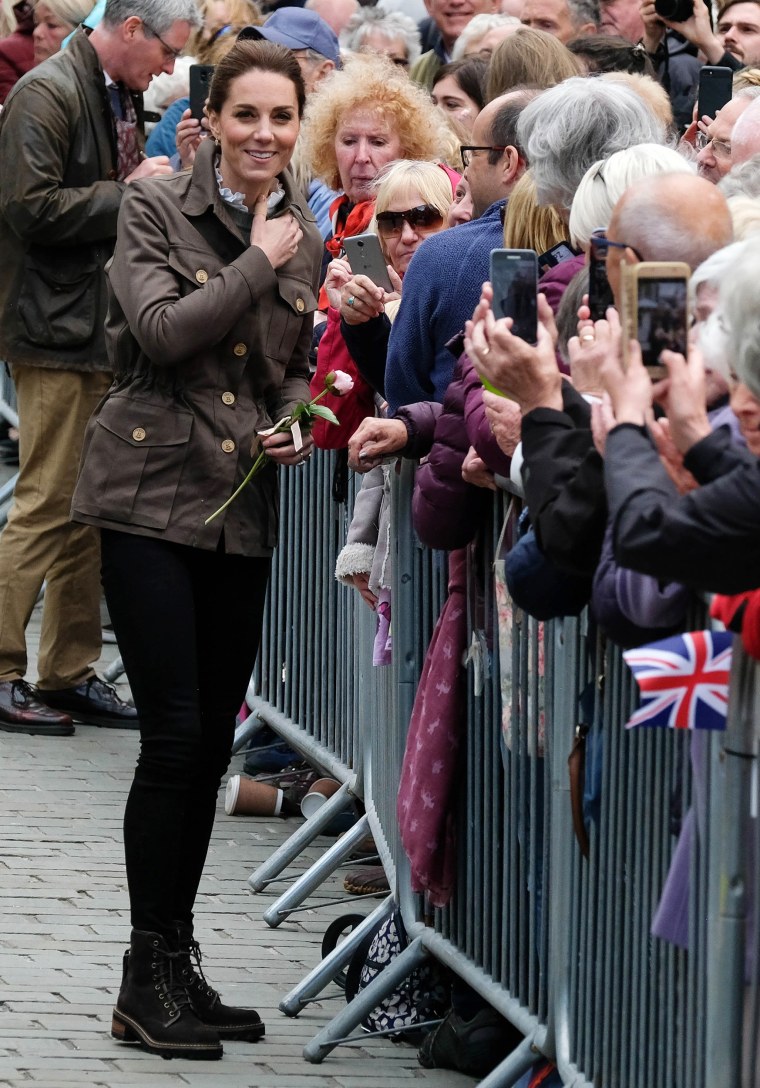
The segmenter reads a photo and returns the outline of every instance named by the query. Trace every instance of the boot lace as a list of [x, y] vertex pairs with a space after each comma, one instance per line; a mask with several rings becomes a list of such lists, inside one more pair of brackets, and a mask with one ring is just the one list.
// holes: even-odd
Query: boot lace
[[181, 965], [182, 953], [164, 950], [154, 946], [152, 966], [154, 982], [154, 987], [158, 992], [158, 996], [168, 1010], [174, 1015], [178, 1015], [182, 1009], [190, 1007], [190, 1000], [181, 976]]
[[205, 996], [214, 1004], [220, 1000], [220, 995], [207, 981], [201, 965], [202, 953], [197, 941], [190, 939], [187, 943], [187, 951], [179, 953], [186, 957], [186, 971], [192, 976], [191, 980], [186, 974], [185, 983], [189, 982], [203, 991]]

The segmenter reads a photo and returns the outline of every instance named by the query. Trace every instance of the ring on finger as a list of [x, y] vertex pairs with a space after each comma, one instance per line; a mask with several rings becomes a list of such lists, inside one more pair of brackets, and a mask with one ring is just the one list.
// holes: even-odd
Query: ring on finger
[[594, 342], [595, 338], [594, 334], [589, 332], [585, 332], [581, 337], [581, 343], [587, 343]]
[[486, 347], [482, 348], [480, 354], [484, 357], [488, 355], [490, 351], [490, 347], [486, 346]]
[[355, 297], [352, 295], [350, 295], [347, 300], [347, 302], [348, 306], [353, 308], [355, 304]]

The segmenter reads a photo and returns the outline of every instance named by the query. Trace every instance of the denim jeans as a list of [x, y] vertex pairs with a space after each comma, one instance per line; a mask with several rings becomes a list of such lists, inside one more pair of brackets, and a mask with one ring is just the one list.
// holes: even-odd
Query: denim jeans
[[103, 584], [113, 625], [140, 719], [141, 747], [123, 821], [132, 928], [172, 935], [174, 920], [192, 924], [194, 903], [209, 844], [220, 782], [229, 764], [237, 713], [242, 703], [258, 650], [270, 560], [208, 551], [117, 531], [101, 530]]

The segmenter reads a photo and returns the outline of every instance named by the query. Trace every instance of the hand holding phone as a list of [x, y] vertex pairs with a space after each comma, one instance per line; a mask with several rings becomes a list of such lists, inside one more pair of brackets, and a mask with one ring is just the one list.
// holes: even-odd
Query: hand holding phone
[[214, 65], [206, 65], [192, 64], [189, 70], [189, 93], [191, 117], [200, 122], [204, 116], [204, 110], [209, 93], [210, 86], [214, 72]]
[[634, 265], [622, 264], [624, 356], [627, 362], [629, 340], [637, 340], [641, 349], [642, 361], [653, 381], [667, 376], [667, 371], [660, 361], [660, 353], [666, 349], [686, 356], [688, 341], [688, 283], [691, 269], [684, 262], [644, 262]]
[[343, 244], [353, 275], [365, 275], [375, 284], [389, 294], [394, 293], [394, 287], [389, 277], [386, 260], [381, 248], [377, 235], [369, 232], [351, 237], [344, 238]]
[[538, 265], [535, 250], [495, 249], [491, 251], [490, 278], [493, 291], [492, 309], [496, 318], [512, 318], [512, 334], [533, 345], [537, 343], [538, 304], [537, 297]]

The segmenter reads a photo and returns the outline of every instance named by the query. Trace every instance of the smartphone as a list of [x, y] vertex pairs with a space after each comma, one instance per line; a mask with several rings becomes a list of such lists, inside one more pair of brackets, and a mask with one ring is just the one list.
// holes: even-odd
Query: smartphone
[[615, 305], [613, 293], [608, 280], [606, 261], [603, 249], [595, 243], [593, 233], [590, 240], [589, 261], [589, 282], [588, 295], [590, 314], [593, 321], [604, 319], [608, 308]]
[[627, 362], [628, 339], [636, 339], [640, 344], [643, 362], [653, 381], [667, 376], [667, 370], [660, 362], [660, 354], [665, 348], [686, 355], [688, 339], [688, 287], [690, 268], [683, 262], [645, 262], [635, 265], [622, 265], [624, 350]]
[[189, 67], [189, 92], [191, 116], [199, 122], [204, 116], [204, 108], [208, 97], [210, 85], [214, 74], [214, 65], [204, 65], [194, 64]]
[[566, 260], [571, 259], [577, 255], [568, 241], [563, 241], [556, 244], [546, 251], [538, 256], [537, 260], [540, 275]]
[[382, 251], [378, 237], [372, 233], [366, 233], [343, 239], [343, 244], [352, 272], [356, 275], [365, 275], [375, 284], [391, 294], [395, 290], [388, 274], [386, 259]]
[[512, 333], [531, 344], [537, 344], [537, 292], [538, 270], [537, 255], [534, 250], [495, 249], [490, 252], [490, 279], [493, 290], [492, 310], [497, 318], [509, 317], [513, 319]]
[[705, 65], [701, 68], [699, 77], [698, 106], [697, 115], [699, 119], [706, 115], [714, 119], [718, 111], [731, 100], [733, 87], [732, 82], [734, 73], [730, 67]]

